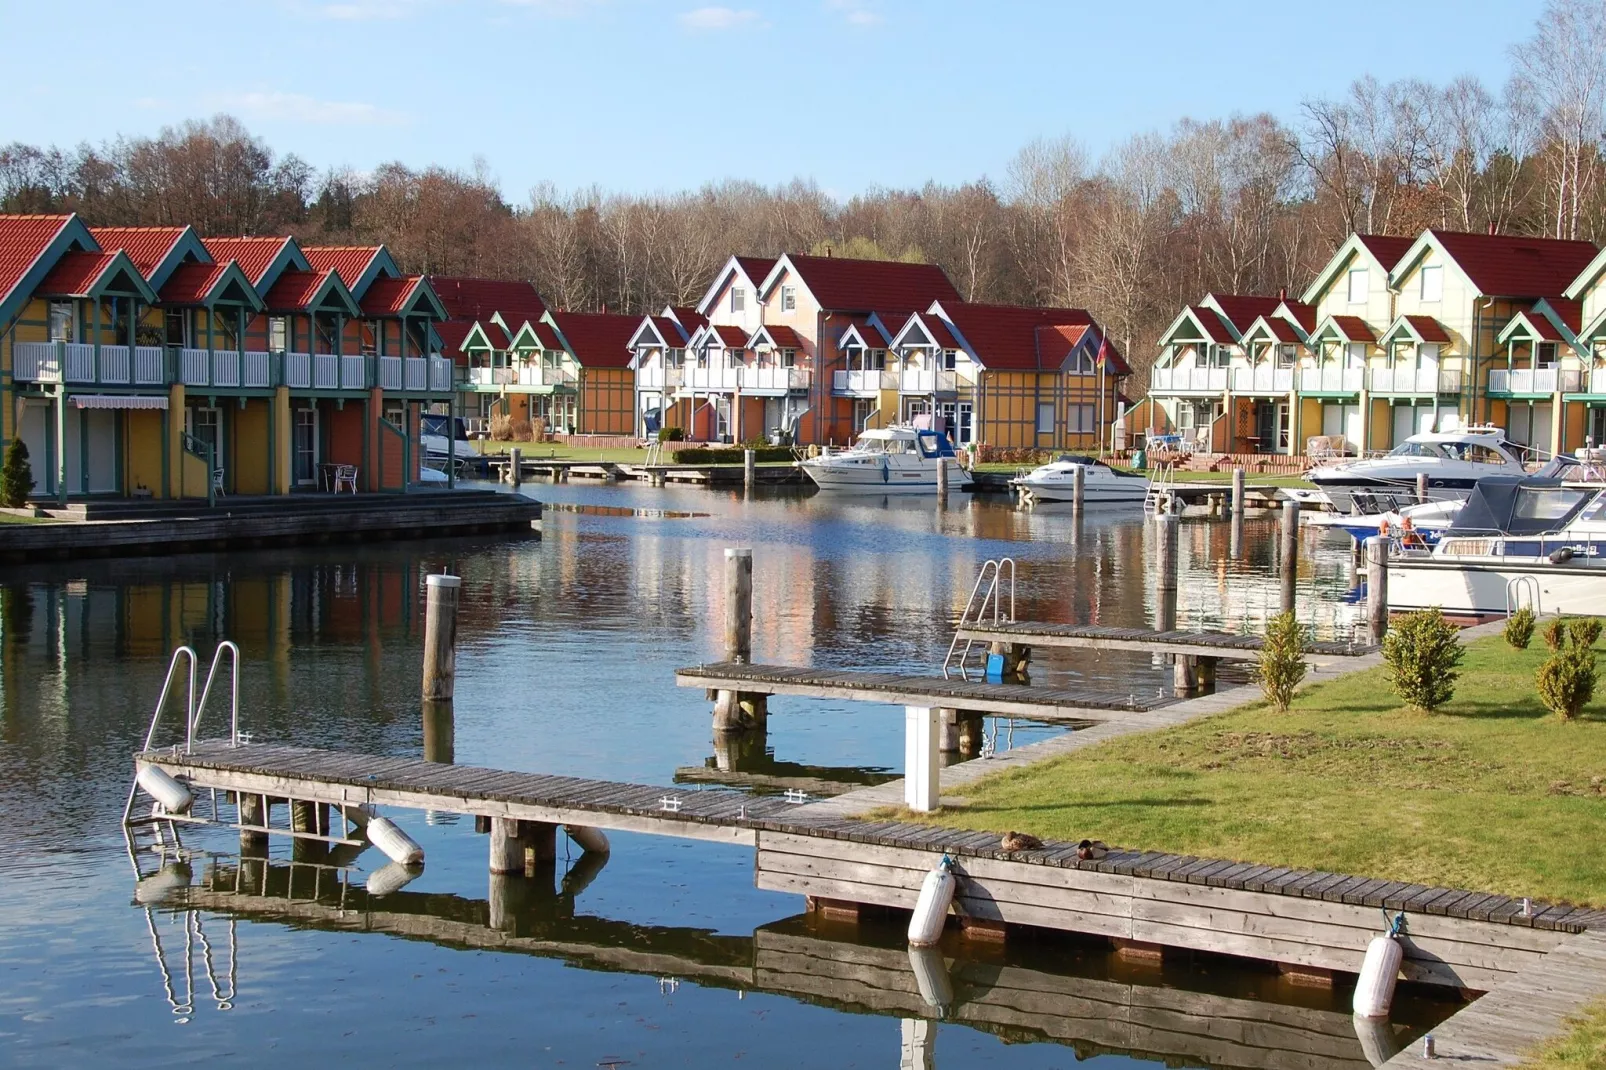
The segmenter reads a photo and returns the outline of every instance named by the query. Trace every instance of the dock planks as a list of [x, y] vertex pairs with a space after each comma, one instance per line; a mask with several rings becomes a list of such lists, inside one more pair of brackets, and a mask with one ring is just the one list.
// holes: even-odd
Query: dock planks
[[[1245, 661], [1257, 661], [1264, 644], [1263, 637], [1219, 632], [1178, 630], [1158, 632], [1149, 629], [1098, 625], [1077, 625], [1042, 622], [1002, 622], [962, 625], [958, 630], [958, 638], [983, 642], [1007, 642], [1036, 647], [1154, 652]], [[1327, 641], [1310, 641], [1305, 646], [1306, 661], [1322, 663], [1366, 656], [1381, 649], [1375, 645]]]

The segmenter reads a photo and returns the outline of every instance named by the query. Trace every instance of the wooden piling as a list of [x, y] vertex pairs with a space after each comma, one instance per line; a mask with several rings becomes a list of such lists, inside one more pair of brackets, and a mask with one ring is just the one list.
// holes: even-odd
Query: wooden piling
[[937, 457], [936, 480], [937, 493], [939, 502], [945, 500], [949, 491], [949, 477], [946, 457]]
[[517, 487], [522, 483], [522, 450], [516, 446], [509, 450], [508, 457], [509, 461], [507, 482], [511, 485]]
[[1233, 520], [1239, 520], [1244, 516], [1245, 508], [1245, 470], [1241, 467], [1236, 467], [1232, 471], [1231, 510]]
[[1281, 515], [1281, 551], [1279, 564], [1281, 583], [1281, 612], [1287, 612], [1295, 610], [1297, 588], [1299, 547], [1300, 543], [1300, 507], [1296, 501], [1285, 502]]
[[1429, 495], [1429, 480], [1428, 473], [1424, 472], [1419, 472], [1416, 478], [1416, 499], [1418, 503], [1424, 503], [1428, 501]]
[[958, 710], [954, 708], [940, 708], [938, 750], [943, 753], [957, 753], [961, 750], [960, 741], [960, 727]]
[[1086, 466], [1079, 464], [1073, 468], [1073, 515], [1079, 515], [1083, 512], [1085, 501], [1085, 488]]
[[756, 450], [747, 448], [744, 452], [743, 463], [744, 467], [744, 488], [750, 492], [756, 484]]
[[455, 680], [455, 648], [457, 608], [461, 583], [460, 576], [442, 575], [428, 575], [426, 582], [426, 617], [422, 695], [425, 701], [450, 701], [454, 698]]
[[1388, 573], [1387, 564], [1389, 540], [1378, 535], [1366, 539], [1369, 642], [1381, 643], [1387, 631], [1389, 615], [1388, 600]]
[[[238, 808], [239, 824], [267, 828], [267, 812], [263, 796], [259, 794], [242, 794], [238, 798]], [[242, 851], [265, 846], [268, 841], [268, 834], [264, 832], [248, 831], [242, 830], [240, 836]]]
[[530, 865], [552, 860], [556, 854], [556, 825], [535, 821], [492, 817], [489, 836], [489, 868], [492, 873], [525, 875]]
[[[752, 583], [752, 550], [748, 548], [726, 548], [725, 553], [725, 600], [724, 643], [726, 660], [744, 664], [751, 661]], [[714, 714], [714, 729], [716, 733], [763, 727], [767, 719], [767, 697], [762, 694], [722, 690], [717, 693]]]
[[1178, 586], [1178, 552], [1180, 528], [1180, 518], [1173, 514], [1168, 513], [1156, 517], [1157, 602], [1156, 627], [1159, 631], [1175, 630]]
[[455, 718], [453, 701], [425, 701], [422, 706], [423, 754], [425, 760], [450, 764], [455, 761]]

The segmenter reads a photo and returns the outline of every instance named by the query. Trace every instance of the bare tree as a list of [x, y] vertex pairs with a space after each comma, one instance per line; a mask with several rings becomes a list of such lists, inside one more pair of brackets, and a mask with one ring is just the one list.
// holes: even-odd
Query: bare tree
[[1606, 0], [1548, 0], [1532, 37], [1511, 50], [1521, 94], [1535, 106], [1548, 144], [1543, 155], [1553, 237], [1578, 238], [1589, 198], [1593, 195], [1602, 170], [1601, 139], [1606, 127]]

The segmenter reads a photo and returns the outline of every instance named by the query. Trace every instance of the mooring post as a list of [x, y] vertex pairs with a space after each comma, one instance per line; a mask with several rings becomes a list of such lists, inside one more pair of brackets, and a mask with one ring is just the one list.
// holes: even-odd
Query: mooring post
[[522, 483], [522, 450], [517, 447], [511, 447], [508, 454], [509, 462], [507, 483], [516, 487]]
[[939, 708], [940, 722], [938, 748], [941, 753], [956, 753], [960, 751], [960, 722], [958, 710], [954, 708]]
[[543, 822], [497, 817], [493, 817], [490, 824], [489, 843], [489, 865], [491, 873], [525, 875], [530, 866], [555, 859], [556, 853], [556, 825]]
[[1281, 513], [1281, 557], [1280, 562], [1281, 584], [1281, 612], [1287, 612], [1295, 610], [1300, 538], [1300, 508], [1298, 502], [1290, 501], [1285, 503]]
[[[751, 660], [752, 585], [752, 550], [748, 548], [726, 548], [725, 553], [725, 598], [724, 643], [726, 660], [745, 665]], [[717, 693], [714, 714], [714, 729], [716, 733], [762, 727], [767, 721], [767, 697], [761, 694], [722, 690]]]
[[1085, 491], [1086, 465], [1077, 464], [1073, 469], [1073, 515], [1080, 516], [1084, 509]]
[[454, 697], [456, 620], [461, 578], [453, 575], [428, 575], [426, 582], [426, 617], [422, 695], [425, 701], [451, 701]]
[[1429, 493], [1428, 489], [1429, 481], [1428, 473], [1424, 472], [1419, 472], [1416, 477], [1416, 499], [1418, 503], [1424, 503], [1428, 501]]
[[1351, 559], [1351, 586], [1357, 585], [1365, 575], [1366, 567], [1366, 560], [1364, 542], [1359, 539], [1355, 539], [1352, 544]]
[[940, 768], [938, 744], [942, 711], [935, 707], [906, 706], [905, 773], [905, 804], [911, 811], [928, 813], [938, 806]]
[[424, 701], [422, 705], [423, 757], [427, 761], [451, 764], [455, 759], [455, 722], [454, 705], [452, 701]]
[[937, 493], [939, 503], [945, 501], [949, 491], [949, 475], [946, 457], [937, 457], [936, 480]]
[[1241, 520], [1244, 515], [1245, 507], [1245, 471], [1241, 466], [1232, 469], [1231, 513], [1233, 520]]
[[756, 481], [756, 451], [752, 449], [745, 449], [743, 461], [744, 469], [744, 487], [748, 492], [754, 488]]
[[[264, 796], [257, 794], [237, 793], [239, 824], [253, 826], [259, 829], [267, 827], [267, 813]], [[266, 832], [242, 830], [240, 836], [242, 852], [247, 852], [265, 846], [269, 840]]]
[[1389, 540], [1381, 536], [1373, 536], [1366, 539], [1368, 615], [1370, 642], [1374, 644], [1381, 643], [1387, 631], [1389, 616], [1388, 593], [1388, 558]]
[[[1158, 561], [1156, 630], [1162, 632], [1176, 630], [1178, 591], [1178, 568], [1180, 517], [1169, 513], [1156, 518], [1156, 554]], [[1188, 655], [1170, 655], [1173, 668], [1173, 690], [1179, 696], [1191, 695], [1197, 688], [1197, 662], [1195, 657]]]

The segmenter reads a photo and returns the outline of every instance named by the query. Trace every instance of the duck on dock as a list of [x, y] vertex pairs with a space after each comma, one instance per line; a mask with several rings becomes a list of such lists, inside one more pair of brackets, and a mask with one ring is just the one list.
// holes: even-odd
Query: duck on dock
[[1043, 841], [1036, 837], [1029, 834], [1015, 831], [1007, 831], [1003, 836], [1001, 842], [1001, 849], [1006, 852], [1041, 850], [1044, 846]]

